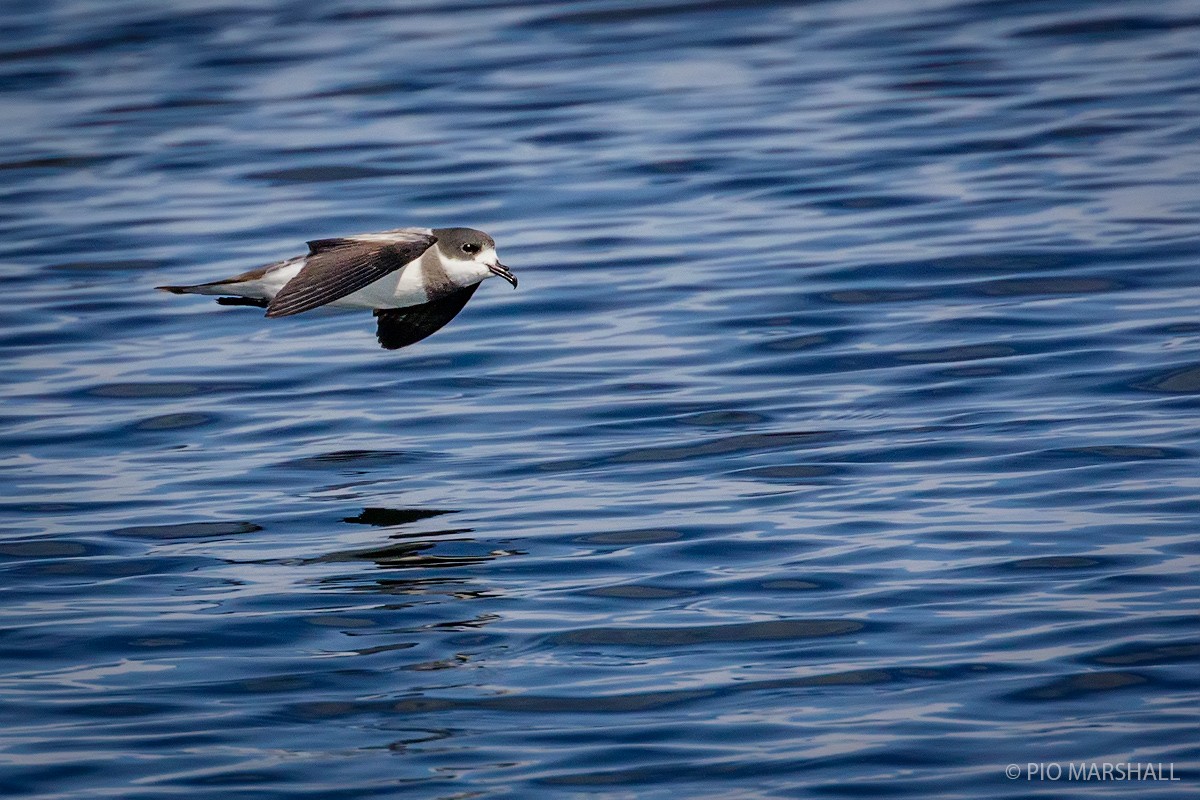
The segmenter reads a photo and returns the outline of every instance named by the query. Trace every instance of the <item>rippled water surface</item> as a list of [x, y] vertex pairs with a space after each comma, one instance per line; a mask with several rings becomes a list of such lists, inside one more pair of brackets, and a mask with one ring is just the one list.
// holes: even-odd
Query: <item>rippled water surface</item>
[[[716, 1], [196, 3], [62, 1], [3, 5], [0, 56], [0, 360], [0, 794], [7, 798], [186, 798], [551, 797], [658, 798], [1193, 796], [1200, 778], [1200, 536], [1200, 7], [1194, 2], [835, 2], [755, 4]], [[490, 280], [449, 327], [406, 351], [379, 350], [369, 313], [313, 313], [285, 319], [152, 291], [155, 284], [206, 281], [304, 251], [304, 240], [405, 225], [471, 225], [493, 233], [521, 288]], [[1009, 762], [1174, 763], [1173, 783], [1008, 780]]]

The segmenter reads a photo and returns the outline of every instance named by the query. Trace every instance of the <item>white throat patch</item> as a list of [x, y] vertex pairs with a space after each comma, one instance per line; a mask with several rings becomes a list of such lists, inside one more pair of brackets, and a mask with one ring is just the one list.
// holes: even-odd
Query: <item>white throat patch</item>
[[441, 258], [442, 266], [451, 280], [458, 285], [463, 287], [475, 284], [492, 275], [487, 265], [496, 263], [498, 257], [492, 247], [477, 254], [471, 261], [464, 260]]

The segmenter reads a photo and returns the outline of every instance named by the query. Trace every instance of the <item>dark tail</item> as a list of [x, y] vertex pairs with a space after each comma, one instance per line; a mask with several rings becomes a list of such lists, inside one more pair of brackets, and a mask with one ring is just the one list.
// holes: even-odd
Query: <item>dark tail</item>
[[191, 285], [168, 285], [155, 287], [156, 289], [174, 294], [186, 294], [217, 295], [216, 300], [218, 304], [232, 306], [248, 306], [260, 308], [268, 308], [268, 301], [264, 299], [235, 296], [225, 296], [223, 291], [214, 291], [212, 287], [223, 286], [228, 282], [219, 281], [210, 283]]
[[236, 281], [231, 279], [227, 279], [192, 285], [167, 285], [155, 287], [158, 290], [164, 291], [175, 294], [220, 294], [223, 292], [215, 287], [223, 287]]

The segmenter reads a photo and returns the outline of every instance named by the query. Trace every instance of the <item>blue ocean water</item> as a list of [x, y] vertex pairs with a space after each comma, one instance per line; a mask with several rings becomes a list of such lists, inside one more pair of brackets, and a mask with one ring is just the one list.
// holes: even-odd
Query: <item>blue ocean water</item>
[[[1200, 444], [1200, 6], [1191, 1], [1099, 3], [956, 0], [744, 4], [719, 0], [488, 2], [62, 0], [0, 6], [0, 277], [0, 795], [6, 798], [668, 798], [1194, 796], [1200, 779]], [[490, 280], [449, 327], [406, 351], [379, 350], [369, 314], [316, 313], [278, 320], [152, 287], [217, 278], [304, 251], [304, 240], [409, 225], [470, 225], [493, 233], [521, 288]], [[1174, 780], [1052, 780], [1028, 764], [1172, 764]]]

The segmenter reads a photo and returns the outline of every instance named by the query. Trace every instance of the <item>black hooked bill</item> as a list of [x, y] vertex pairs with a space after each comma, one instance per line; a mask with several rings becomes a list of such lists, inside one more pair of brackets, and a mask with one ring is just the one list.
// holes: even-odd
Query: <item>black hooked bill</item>
[[488, 268], [491, 273], [502, 278], [511, 284], [514, 289], [518, 287], [518, 279], [507, 267], [497, 262], [495, 265], [489, 265]]

